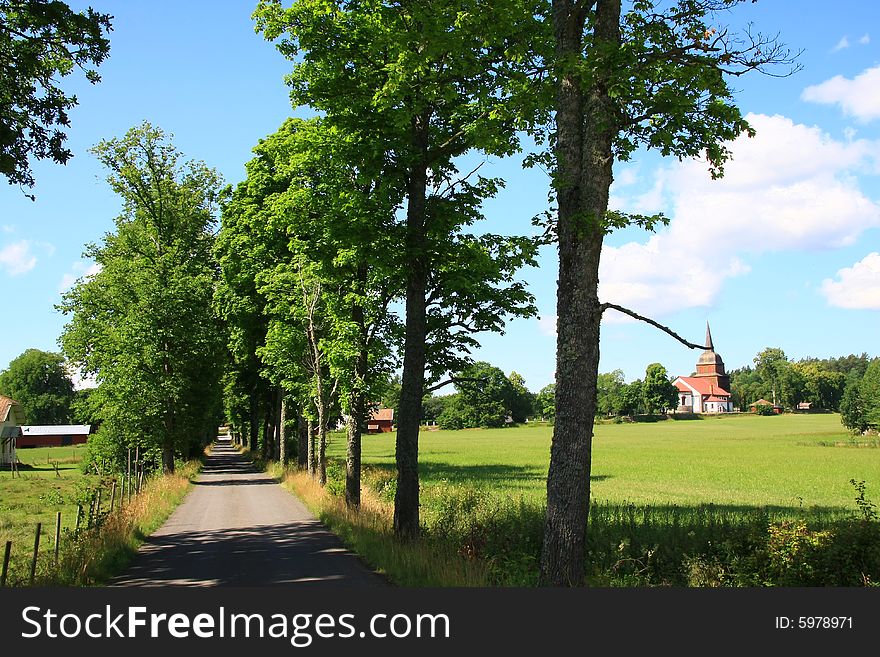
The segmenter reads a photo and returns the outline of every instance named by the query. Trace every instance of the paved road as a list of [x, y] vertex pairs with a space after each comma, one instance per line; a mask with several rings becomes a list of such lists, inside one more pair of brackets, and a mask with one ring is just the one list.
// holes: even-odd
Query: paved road
[[192, 490], [163, 526], [146, 540], [128, 570], [110, 583], [115, 586], [261, 586], [305, 584], [315, 585], [382, 586], [386, 581], [367, 569], [358, 558], [344, 548], [338, 538], [316, 519], [301, 502], [265, 474], [258, 471], [226, 442], [214, 448]]

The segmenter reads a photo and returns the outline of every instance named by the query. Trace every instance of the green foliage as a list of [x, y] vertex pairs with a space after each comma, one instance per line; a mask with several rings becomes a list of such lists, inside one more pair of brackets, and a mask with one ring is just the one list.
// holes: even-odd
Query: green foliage
[[620, 409], [622, 414], [628, 415], [632, 416], [643, 412], [645, 399], [644, 392], [644, 384], [639, 378], [622, 387]]
[[480, 360], [468, 366], [454, 380], [461, 392], [444, 398], [443, 409], [436, 419], [442, 429], [482, 428], [504, 427], [509, 418], [515, 422], [518, 417], [524, 422], [526, 415], [526, 406], [531, 407], [531, 401], [520, 377], [517, 386], [498, 368]]
[[162, 131], [146, 123], [128, 131], [125, 137], [102, 142], [92, 151], [109, 171], [108, 183], [123, 201], [123, 213], [115, 219], [116, 231], [105, 236], [101, 245], [88, 244], [85, 255], [101, 265], [100, 273], [79, 282], [63, 296], [59, 309], [71, 317], [59, 340], [66, 355], [84, 374], [96, 376], [99, 386], [93, 394], [105, 420], [103, 427], [118, 445], [161, 449], [163, 468], [173, 470], [175, 452], [189, 454], [212, 438], [220, 419], [219, 381], [223, 359], [221, 331], [218, 321], [209, 310], [217, 271], [211, 254], [214, 203], [219, 185], [218, 174], [199, 162], [180, 163], [181, 155]]
[[0, 393], [12, 398], [19, 402], [24, 410], [27, 424], [42, 425], [65, 424], [70, 421], [72, 404], [75, 397], [73, 385], [67, 370], [64, 358], [61, 354], [42, 351], [37, 349], [28, 349], [9, 363], [8, 368], [0, 373]]
[[610, 373], [599, 373], [597, 380], [597, 416], [606, 416], [619, 415], [622, 411], [624, 404], [623, 396], [624, 392], [625, 384], [623, 371], [618, 369]]
[[555, 416], [555, 384], [549, 384], [540, 390], [536, 397], [535, 405], [537, 414], [544, 420], [552, 422]]
[[659, 363], [653, 363], [647, 366], [645, 378], [642, 389], [645, 409], [649, 413], [660, 413], [677, 406], [678, 390], [670, 381], [665, 367]]
[[64, 146], [66, 135], [63, 130], [70, 125], [69, 111], [77, 105], [77, 97], [63, 91], [59, 85], [59, 78], [67, 76], [77, 69], [82, 70], [90, 83], [97, 83], [101, 78], [91, 66], [99, 66], [109, 53], [110, 42], [106, 35], [111, 29], [111, 15], [98, 13], [89, 8], [82, 12], [74, 12], [66, 3], [56, 0], [0, 0], [0, 50], [4, 64], [0, 84], [0, 173], [12, 184], [33, 188], [35, 182], [29, 159], [51, 159], [60, 164], [66, 163], [73, 153]]
[[775, 414], [773, 404], [756, 404], [754, 413], [757, 415], [766, 416], [771, 416]]

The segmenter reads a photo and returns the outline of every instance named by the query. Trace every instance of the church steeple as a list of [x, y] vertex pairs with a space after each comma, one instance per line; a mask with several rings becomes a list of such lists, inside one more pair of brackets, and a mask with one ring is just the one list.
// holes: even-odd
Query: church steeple
[[710, 381], [711, 385], [725, 390], [729, 390], [730, 382], [729, 377], [726, 373], [723, 361], [719, 354], [715, 352], [709, 323], [707, 320], [705, 344], [706, 348], [697, 361], [695, 377], [704, 377]]

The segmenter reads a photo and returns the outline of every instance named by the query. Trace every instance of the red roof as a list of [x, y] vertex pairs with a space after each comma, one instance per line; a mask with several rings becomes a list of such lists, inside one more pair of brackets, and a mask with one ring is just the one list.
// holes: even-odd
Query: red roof
[[[674, 384], [680, 391], [689, 392], [693, 389], [703, 395], [722, 397], [730, 397], [729, 392], [713, 384], [705, 377], [679, 377], [675, 380]], [[721, 401], [726, 401], [726, 399], [721, 399]]]
[[705, 400], [708, 402], [726, 402], [728, 398], [725, 398], [719, 397], [714, 395], [709, 397]]
[[393, 416], [394, 410], [389, 408], [380, 408], [372, 411], [369, 419], [375, 421], [393, 421]]

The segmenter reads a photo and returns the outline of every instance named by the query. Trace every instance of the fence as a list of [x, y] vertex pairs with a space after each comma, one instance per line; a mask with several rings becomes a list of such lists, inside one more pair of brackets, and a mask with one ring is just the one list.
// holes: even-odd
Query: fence
[[[137, 454], [133, 463], [129, 454], [126, 472], [112, 479], [106, 489], [100, 486], [95, 489], [86, 504], [78, 504], [73, 531], [67, 534], [72, 541], [76, 541], [83, 531], [99, 531], [107, 517], [131, 503], [141, 491], [146, 474], [146, 464]], [[36, 576], [43, 530], [42, 522], [38, 522], [35, 526], [33, 549], [29, 564], [27, 584], [33, 587]], [[62, 531], [63, 516], [62, 511], [57, 511], [55, 521], [53, 550], [51, 555], [53, 568], [58, 566], [61, 544], [65, 535]], [[7, 540], [4, 545], [2, 566], [0, 570], [0, 587], [6, 587], [9, 579], [13, 541]]]

